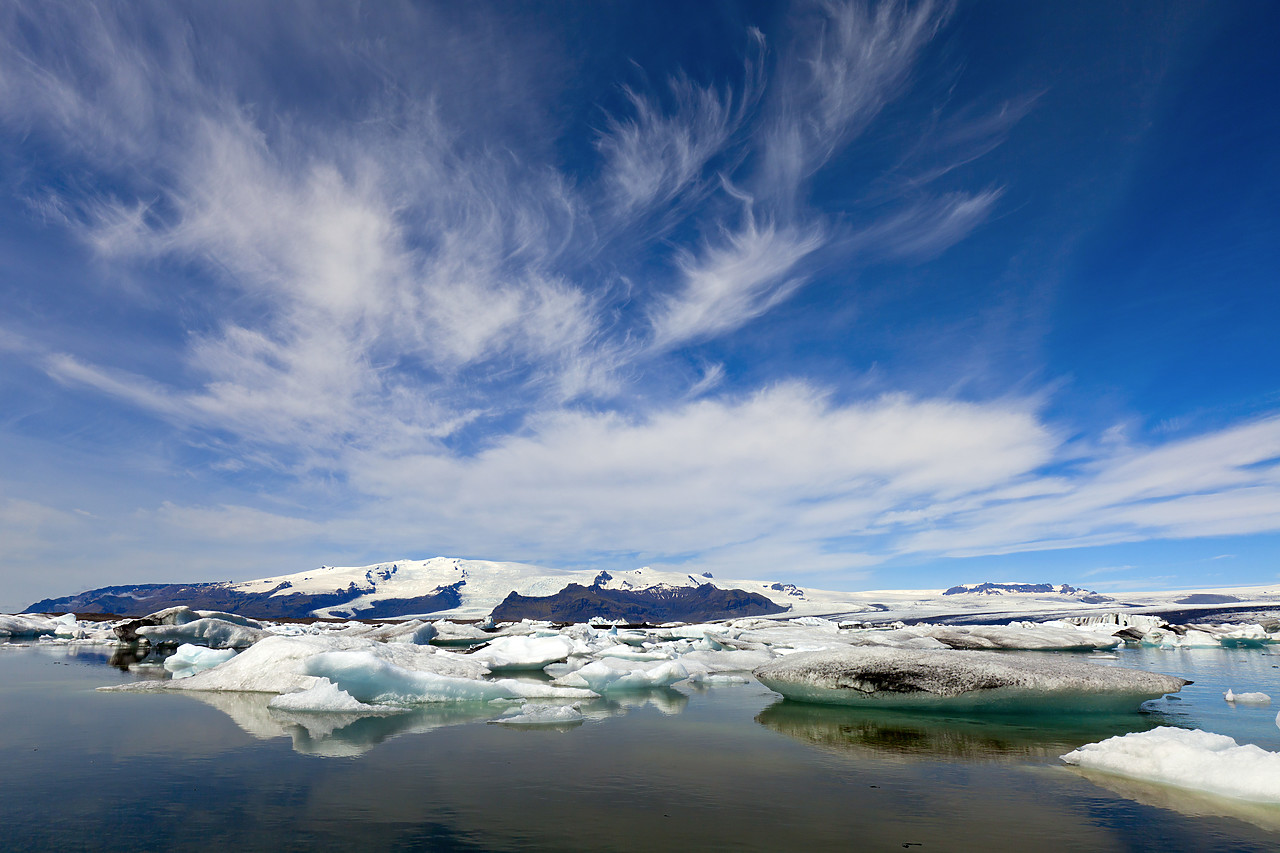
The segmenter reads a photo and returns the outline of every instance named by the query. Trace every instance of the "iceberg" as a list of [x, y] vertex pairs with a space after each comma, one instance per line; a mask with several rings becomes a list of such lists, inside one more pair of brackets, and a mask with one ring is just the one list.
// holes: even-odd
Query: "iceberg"
[[1080, 767], [1217, 795], [1257, 802], [1280, 804], [1280, 753], [1273, 753], [1251, 744], [1239, 745], [1233, 738], [1208, 732], [1167, 727], [1119, 736], [1083, 746], [1060, 757], [1064, 762]]
[[0, 637], [14, 637], [19, 638], [53, 635], [57, 632], [59, 625], [54, 620], [43, 617], [39, 617], [12, 615], [0, 615]]
[[1224, 700], [1230, 703], [1265, 705], [1272, 702], [1270, 695], [1264, 693], [1258, 692], [1234, 693], [1230, 688], [1224, 695]]
[[1027, 658], [980, 651], [922, 651], [863, 646], [788, 655], [754, 670], [754, 676], [766, 686], [792, 700], [816, 703], [908, 708], [960, 707], [991, 712], [1034, 710], [1111, 712], [1180, 690], [1189, 681], [1171, 676], [1057, 658]]
[[1122, 640], [1111, 635], [1059, 622], [1034, 623], [1030, 622], [1015, 622], [1005, 626], [944, 626], [930, 627], [922, 631], [921, 635], [930, 637], [953, 649], [984, 650], [1045, 650], [1080, 651], [1111, 649], [1123, 644]]
[[174, 678], [184, 678], [192, 676], [199, 672], [211, 669], [233, 658], [238, 653], [233, 649], [215, 649], [189, 644], [182, 644], [170, 657], [166, 658], [163, 665], [166, 670], [172, 673]]
[[668, 661], [647, 666], [631, 661], [614, 658], [605, 658], [591, 663], [556, 680], [557, 684], [588, 689], [598, 694], [604, 694], [667, 687], [688, 677], [688, 670], [679, 661]]
[[225, 619], [219, 615], [199, 618], [179, 624], [143, 625], [136, 628], [137, 635], [153, 644], [172, 643], [202, 644], [214, 648], [245, 648], [256, 643], [269, 634], [260, 628]]
[[174, 689], [194, 691], [219, 691], [273, 693], [277, 694], [298, 692], [315, 687], [320, 678], [305, 671], [308, 661], [316, 656], [335, 651], [364, 651], [375, 659], [391, 662], [401, 667], [463, 678], [481, 679], [488, 674], [487, 667], [464, 656], [440, 652], [433, 648], [408, 644], [389, 644], [361, 638], [339, 636], [301, 635], [292, 637], [269, 636], [220, 665], [179, 681], [159, 682], [153, 687], [138, 687], [128, 684], [108, 689]]
[[596, 698], [597, 694], [588, 690], [520, 682], [508, 679], [494, 681], [454, 676], [418, 669], [409, 669], [383, 659], [368, 651], [332, 651], [313, 656], [306, 661], [303, 671], [308, 675], [326, 678], [355, 699], [370, 704], [409, 704], [525, 698], [560, 698], [573, 699]]
[[495, 639], [482, 648], [471, 653], [472, 657], [483, 662], [492, 672], [539, 670], [552, 663], [566, 660], [574, 650], [574, 642], [569, 638], [557, 635], [545, 637], [508, 636]]

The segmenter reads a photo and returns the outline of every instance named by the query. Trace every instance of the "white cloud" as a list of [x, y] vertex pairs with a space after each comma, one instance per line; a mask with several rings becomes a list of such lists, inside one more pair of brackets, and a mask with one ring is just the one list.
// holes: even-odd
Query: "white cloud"
[[1280, 418], [1270, 418], [1151, 448], [1122, 445], [1105, 447], [1052, 492], [1015, 501], [959, 507], [934, 529], [920, 531], [902, 541], [901, 549], [963, 556], [1074, 547], [1161, 538], [1180, 538], [1280, 532]]
[[660, 348], [726, 333], [763, 314], [790, 295], [800, 282], [793, 272], [798, 263], [822, 244], [821, 233], [815, 229], [780, 228], [768, 223], [759, 225], [749, 216], [746, 224], [736, 232], [726, 235], [722, 244], [705, 246], [699, 258], [687, 252], [677, 260], [683, 283], [679, 290], [658, 304], [652, 317], [654, 345]]
[[[481, 538], [488, 547], [526, 553], [641, 553], [655, 558], [742, 548], [755, 541], [762, 552], [783, 546], [817, 561], [826, 540], [861, 535], [879, 510], [907, 502], [928, 502], [989, 490], [1026, 475], [1051, 456], [1054, 440], [1031, 414], [1015, 406], [985, 406], [894, 397], [839, 407], [802, 384], [779, 386], [741, 400], [698, 400], [635, 420], [616, 415], [561, 412], [541, 418], [527, 435], [509, 437], [472, 457], [354, 454], [347, 463], [354, 485], [379, 499], [378, 515], [412, 518], [423, 540], [454, 545]], [[817, 562], [850, 564], [845, 552]]]

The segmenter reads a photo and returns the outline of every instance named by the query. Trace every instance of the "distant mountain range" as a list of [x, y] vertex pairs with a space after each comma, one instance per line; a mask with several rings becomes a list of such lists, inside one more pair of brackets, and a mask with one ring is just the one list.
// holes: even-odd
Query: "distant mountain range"
[[309, 571], [242, 582], [118, 585], [33, 603], [25, 612], [111, 613], [127, 617], [142, 616], [170, 606], [185, 605], [196, 609], [229, 611], [264, 619], [320, 617], [351, 618], [390, 618], [416, 616], [457, 619], [584, 621], [594, 616], [633, 622], [703, 621], [761, 615], [828, 615], [879, 622], [932, 620], [952, 623], [1070, 616], [1110, 610], [1228, 607], [1245, 612], [1251, 603], [1273, 607], [1280, 602], [1280, 589], [1267, 588], [1126, 594], [1123, 601], [1066, 584], [996, 583], [963, 584], [944, 590], [892, 590], [844, 592], [805, 588], [779, 581], [733, 580], [647, 568], [611, 572], [553, 569], [530, 564], [438, 557], [425, 560], [401, 560], [360, 567], [322, 567]]
[[795, 585], [754, 581], [715, 582], [709, 574], [699, 576], [642, 569], [614, 573], [553, 570], [526, 564], [437, 558], [421, 561], [398, 561], [363, 567], [324, 567], [308, 572], [251, 581], [111, 586], [33, 603], [25, 612], [111, 613], [132, 618], [181, 604], [197, 609], [228, 611], [263, 619], [312, 617], [383, 618], [423, 615], [480, 618], [492, 615], [505, 621], [529, 618], [582, 622], [594, 616], [632, 621], [695, 621], [783, 613], [804, 594]]
[[1000, 595], [1013, 594], [1056, 595], [1074, 598], [1085, 603], [1095, 603], [1100, 604], [1116, 601], [1114, 599], [1089, 590], [1073, 587], [1067, 584], [1054, 585], [1050, 584], [1006, 583], [987, 583], [958, 585], [944, 591], [942, 595]]

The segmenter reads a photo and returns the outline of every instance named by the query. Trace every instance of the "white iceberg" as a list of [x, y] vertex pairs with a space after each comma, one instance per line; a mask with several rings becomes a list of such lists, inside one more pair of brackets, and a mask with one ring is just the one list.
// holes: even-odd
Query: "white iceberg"
[[575, 645], [572, 639], [558, 635], [546, 637], [514, 636], [497, 637], [483, 648], [471, 653], [471, 657], [481, 661], [493, 672], [539, 670], [549, 664], [565, 660], [574, 650]]
[[615, 658], [606, 658], [591, 663], [556, 680], [557, 684], [587, 689], [599, 694], [610, 694], [629, 691], [667, 687], [688, 677], [688, 670], [677, 660], [645, 665], [641, 663]]
[[1161, 727], [1152, 730], [1119, 736], [1085, 746], [1061, 756], [1063, 762], [1081, 767], [1242, 800], [1280, 804], [1280, 755], [1251, 744], [1240, 745], [1230, 737], [1203, 731]]
[[1265, 705], [1272, 702], [1270, 695], [1259, 692], [1234, 693], [1230, 688], [1224, 695], [1224, 700], [1230, 703]]
[[954, 649], [979, 650], [1050, 650], [1079, 651], [1111, 649], [1121, 645], [1124, 641], [1109, 634], [1078, 627], [1062, 622], [1033, 623], [1024, 621], [1003, 625], [947, 626], [929, 626], [919, 630], [920, 635], [930, 637]]
[[1160, 648], [1171, 649], [1221, 648], [1222, 644], [1217, 635], [1209, 631], [1197, 629], [1187, 629], [1184, 633], [1180, 634], [1171, 629], [1158, 629], [1147, 632], [1140, 641], [1143, 646], [1155, 646]]
[[786, 656], [756, 669], [753, 674], [766, 686], [789, 699], [816, 703], [928, 708], [935, 707], [959, 707], [997, 712], [1033, 709], [1060, 711], [1107, 711], [1137, 706], [1140, 702], [1180, 690], [1188, 681], [1170, 676], [1055, 657], [1018, 657], [992, 652], [952, 651], [920, 651], [863, 646], [838, 648]]
[[52, 635], [57, 633], [59, 626], [53, 619], [40, 616], [0, 615], [0, 637], [15, 637], [19, 638]]
[[318, 655], [343, 650], [366, 652], [376, 659], [390, 662], [405, 668], [465, 678], [481, 679], [489, 672], [481, 662], [427, 647], [407, 644], [387, 644], [366, 639], [319, 635], [302, 635], [293, 637], [269, 636], [223, 664], [180, 681], [158, 682], [158, 687], [136, 687], [127, 684], [114, 689], [175, 689], [197, 691], [224, 691], [274, 693], [291, 693], [309, 689], [318, 683], [318, 677], [306, 672], [307, 662]]
[[328, 679], [357, 700], [370, 704], [411, 704], [525, 698], [561, 698], [572, 699], [595, 698], [597, 694], [586, 690], [516, 681], [509, 679], [494, 681], [448, 675], [421, 669], [409, 669], [383, 659], [368, 651], [332, 651], [309, 657], [304, 664], [304, 674]]

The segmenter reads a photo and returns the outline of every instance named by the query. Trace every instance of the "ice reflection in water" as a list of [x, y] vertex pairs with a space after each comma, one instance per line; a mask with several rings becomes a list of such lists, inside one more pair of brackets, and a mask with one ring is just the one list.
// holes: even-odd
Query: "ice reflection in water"
[[757, 714], [756, 721], [773, 730], [834, 753], [906, 760], [1020, 761], [1056, 761], [1058, 756], [1084, 744], [1165, 724], [1159, 715], [1138, 713], [1060, 716], [1051, 714], [1025, 715], [1014, 719], [998, 716], [968, 718], [934, 714], [813, 705], [781, 700]]
[[[293, 712], [269, 707], [274, 694], [241, 692], [212, 692], [186, 691], [178, 695], [195, 699], [226, 714], [241, 730], [258, 739], [290, 738], [295, 752], [325, 757], [352, 757], [361, 755], [387, 740], [401, 735], [426, 733], [444, 727], [492, 721], [521, 706], [519, 702], [456, 702], [411, 706], [396, 714], [322, 713]], [[648, 707], [668, 716], [682, 713], [690, 698], [671, 687], [631, 692], [580, 704], [580, 710], [587, 721], [598, 721]], [[559, 728], [565, 730], [574, 726], [541, 726], [542, 730]], [[552, 705], [565, 703], [548, 701]]]

